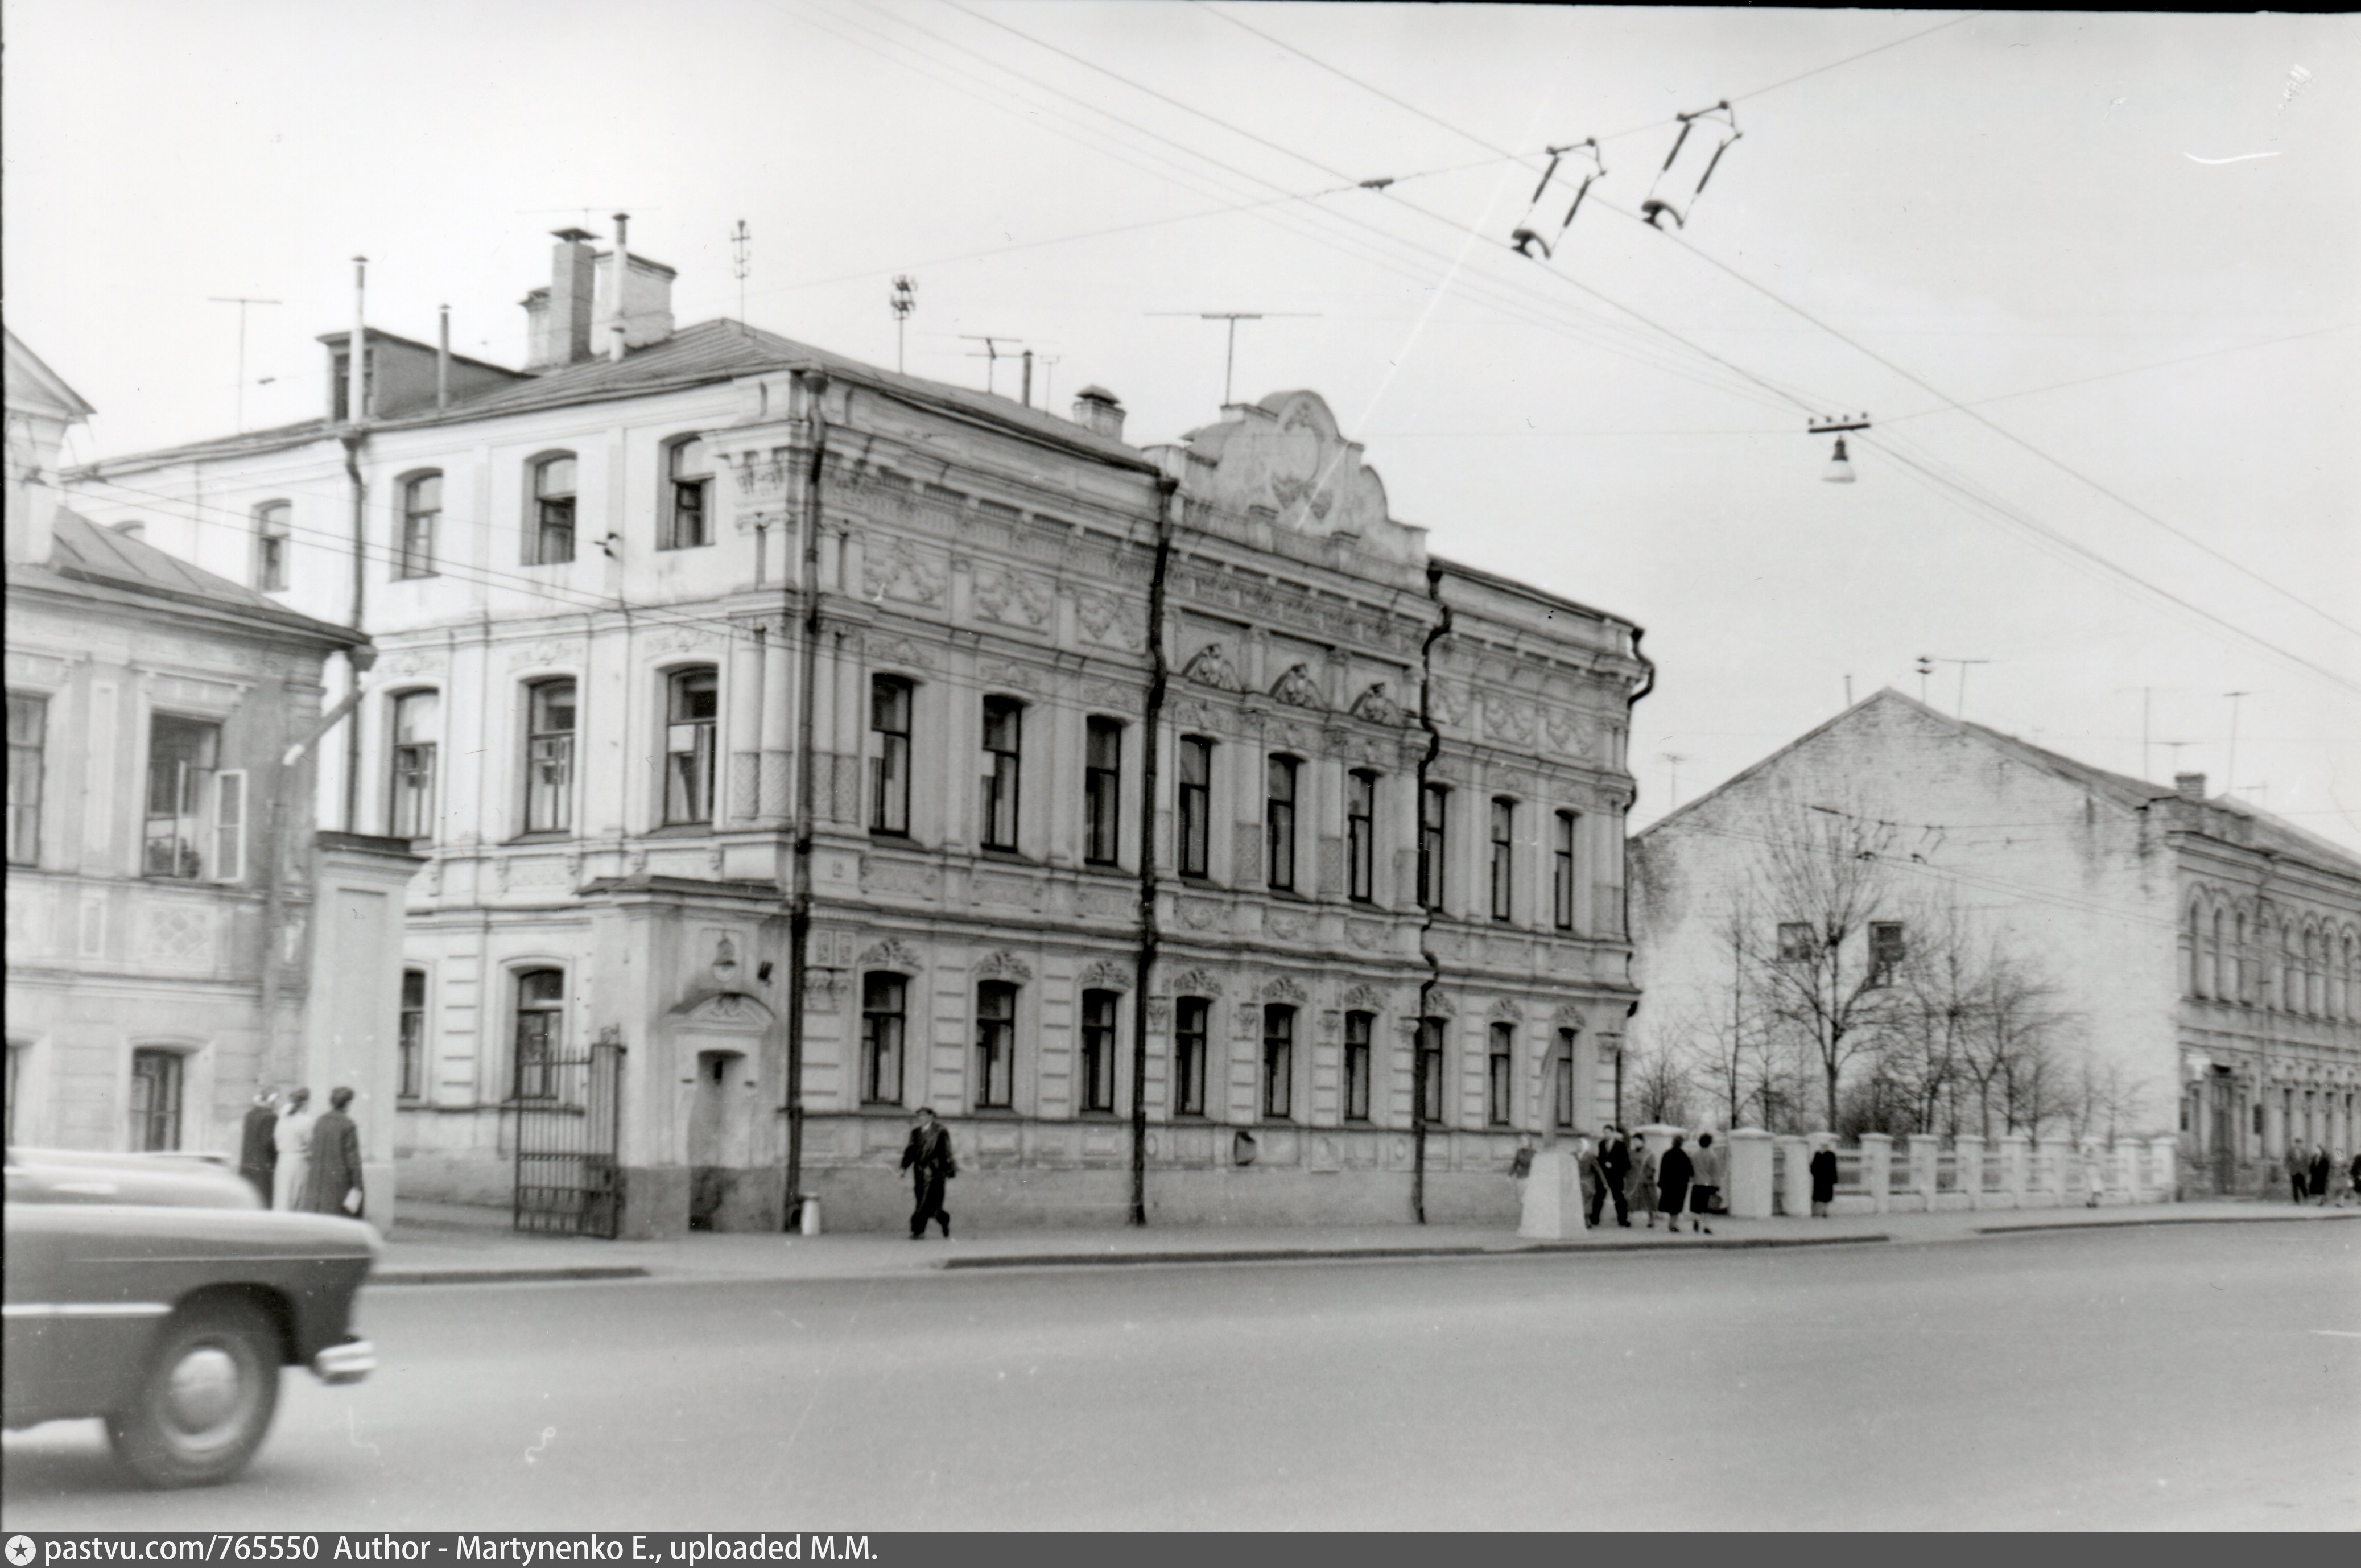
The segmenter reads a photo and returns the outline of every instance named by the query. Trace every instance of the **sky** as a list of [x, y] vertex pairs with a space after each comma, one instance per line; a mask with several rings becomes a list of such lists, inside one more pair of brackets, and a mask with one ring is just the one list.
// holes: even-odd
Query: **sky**
[[[316, 335], [347, 324], [352, 256], [368, 256], [371, 324], [428, 341], [446, 302], [460, 352], [521, 364], [524, 291], [547, 281], [549, 230], [630, 211], [632, 249], [675, 266], [682, 323], [741, 313], [730, 232], [751, 231], [742, 312], [754, 324], [885, 365], [897, 355], [891, 280], [917, 280], [905, 351], [911, 372], [1015, 395], [1019, 370], [969, 334], [1019, 340], [1037, 353], [1035, 400], [1061, 411], [1091, 382], [1118, 393], [1135, 443], [1170, 442], [1219, 417], [1226, 330], [1202, 312], [1261, 312], [1236, 328], [1235, 397], [1317, 389], [1433, 550], [1636, 620], [1658, 675], [1632, 723], [1639, 828], [1886, 685], [2095, 764], [2167, 783], [2178, 770], [2361, 851], [2361, 20], [2356, 17], [1199, 3], [482, 0], [360, 6], [241, 0], [6, 0], [5, 297], [10, 325], [100, 411], [71, 455], [96, 456], [316, 415], [326, 376]], [[1554, 148], [1593, 137], [1606, 170], [1561, 236], [1579, 151], [1534, 195]], [[1810, 422], [1866, 411], [1849, 486], [1823, 482], [1831, 444]], [[1681, 115], [1727, 102], [1665, 167]], [[1521, 225], [1554, 242], [1547, 257], [1510, 247]]]

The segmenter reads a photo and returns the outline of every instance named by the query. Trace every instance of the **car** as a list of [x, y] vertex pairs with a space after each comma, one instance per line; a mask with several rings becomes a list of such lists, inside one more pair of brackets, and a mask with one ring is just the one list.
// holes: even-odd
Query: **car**
[[376, 1234], [359, 1220], [267, 1210], [245, 1179], [213, 1157], [9, 1148], [5, 1153], [5, 1425], [12, 1430], [54, 1420], [101, 1417], [116, 1458], [139, 1480], [159, 1488], [220, 1483], [242, 1470], [267, 1434], [275, 1412], [283, 1366], [305, 1365], [325, 1384], [355, 1384], [376, 1367], [374, 1347], [351, 1332], [355, 1298], [379, 1255]]

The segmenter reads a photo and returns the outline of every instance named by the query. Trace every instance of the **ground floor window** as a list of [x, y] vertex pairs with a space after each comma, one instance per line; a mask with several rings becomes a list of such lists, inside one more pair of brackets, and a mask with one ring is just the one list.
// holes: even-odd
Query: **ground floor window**
[[147, 1048], [134, 1050], [130, 1088], [130, 1146], [137, 1151], [172, 1151], [181, 1148], [184, 1057], [180, 1051]]
[[1181, 997], [1175, 1001], [1172, 1075], [1172, 1114], [1200, 1116], [1204, 1114], [1209, 1001], [1196, 997]]
[[1004, 981], [985, 981], [979, 984], [977, 995], [976, 1069], [975, 1105], [980, 1109], [1010, 1109], [1013, 1105], [1013, 1069], [1016, 997], [1016, 985]]
[[405, 1099], [418, 1099], [422, 1091], [426, 1013], [426, 972], [421, 969], [404, 969], [402, 979], [399, 1028], [399, 1097]]
[[1081, 1084], [1081, 1108], [1086, 1112], [1113, 1113], [1115, 1106], [1117, 992], [1094, 989], [1082, 993]]
[[1291, 1117], [1292, 1053], [1294, 1039], [1295, 1010], [1290, 1005], [1273, 1003], [1264, 1007], [1262, 1110], [1266, 1117], [1283, 1119]]
[[1489, 1025], [1489, 1049], [1488, 1055], [1487, 1098], [1487, 1120], [1488, 1126], [1502, 1127], [1510, 1125], [1513, 1119], [1513, 1054], [1514, 1026], [1506, 1023], [1495, 1023]]
[[1370, 1120], [1371, 1042], [1375, 1017], [1368, 1013], [1355, 1012], [1345, 1014], [1343, 1118], [1348, 1122], [1365, 1123]]
[[1444, 1119], [1444, 1020], [1438, 1018], [1421, 1019], [1418, 1028], [1414, 1065], [1419, 1121], [1430, 1124], [1440, 1124]]
[[906, 982], [902, 975], [875, 971], [864, 977], [862, 990], [862, 1102], [870, 1105], [898, 1105], [902, 1103]]

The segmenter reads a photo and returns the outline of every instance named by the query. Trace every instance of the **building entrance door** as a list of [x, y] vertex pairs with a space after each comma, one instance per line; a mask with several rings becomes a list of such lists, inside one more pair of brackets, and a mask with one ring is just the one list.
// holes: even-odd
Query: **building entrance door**
[[686, 1149], [691, 1179], [689, 1225], [692, 1230], [710, 1230], [725, 1226], [734, 1185], [752, 1162], [752, 1115], [756, 1096], [744, 1053], [732, 1047], [697, 1051], [696, 1080], [689, 1112]]

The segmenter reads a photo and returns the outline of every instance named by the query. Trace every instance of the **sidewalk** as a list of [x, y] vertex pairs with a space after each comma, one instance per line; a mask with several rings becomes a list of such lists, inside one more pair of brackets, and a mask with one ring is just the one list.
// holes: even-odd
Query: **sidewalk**
[[696, 1234], [659, 1241], [615, 1241], [519, 1234], [504, 1227], [505, 1213], [422, 1206], [422, 1223], [397, 1223], [370, 1280], [381, 1287], [644, 1278], [770, 1279], [877, 1277], [983, 1269], [1303, 1261], [1661, 1251], [1707, 1252], [1840, 1245], [1947, 1244], [2081, 1228], [2215, 1223], [2318, 1223], [2361, 1219], [2361, 1209], [2323, 1210], [2257, 1201], [2216, 1201], [2118, 1208], [1968, 1212], [1758, 1220], [1715, 1219], [1710, 1236], [1608, 1225], [1565, 1241], [1528, 1241], [1505, 1229], [1466, 1226], [1098, 1228], [1014, 1231], [915, 1243], [899, 1234], [862, 1234], [807, 1237], [764, 1234]]

